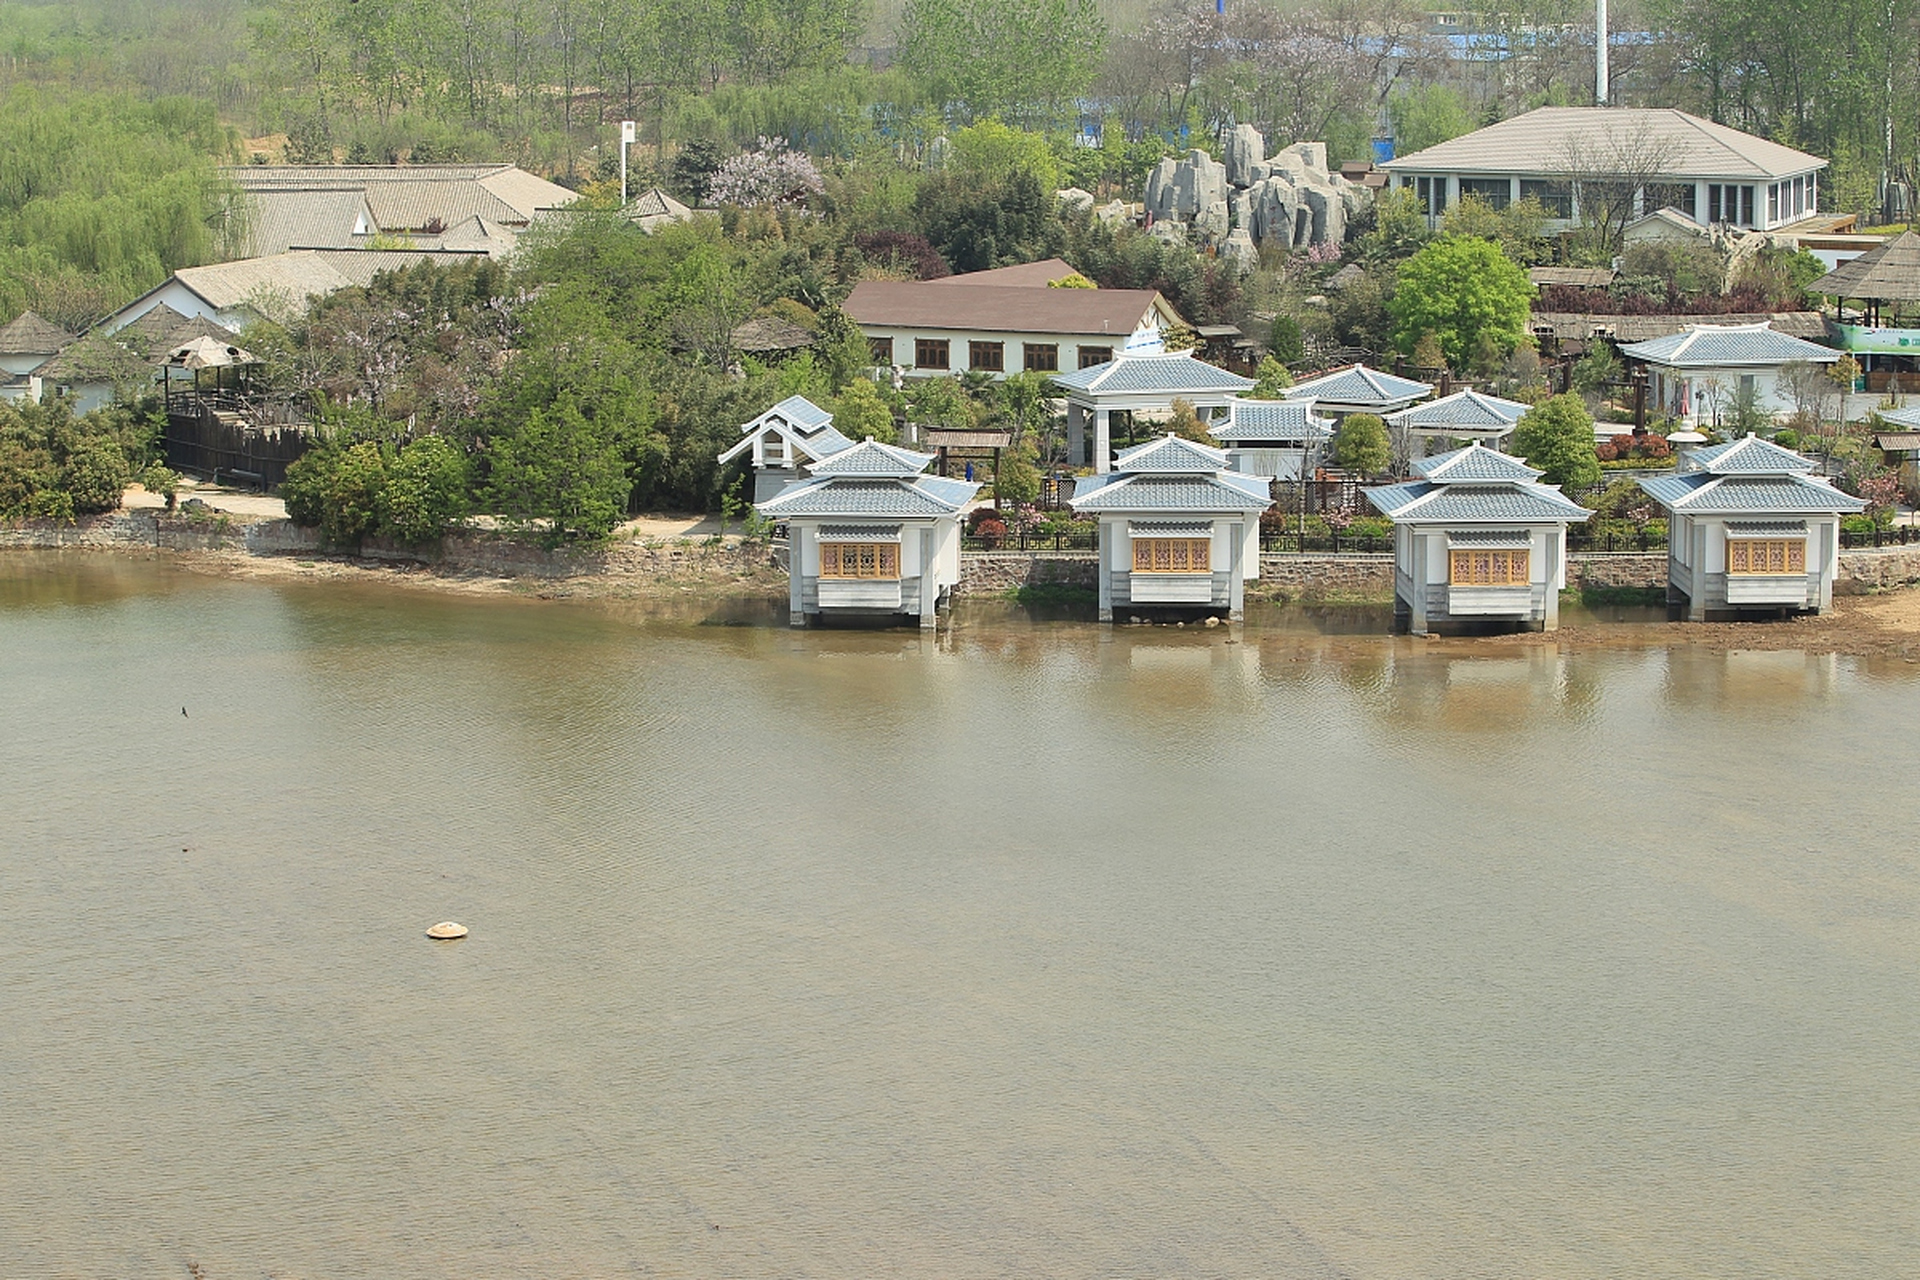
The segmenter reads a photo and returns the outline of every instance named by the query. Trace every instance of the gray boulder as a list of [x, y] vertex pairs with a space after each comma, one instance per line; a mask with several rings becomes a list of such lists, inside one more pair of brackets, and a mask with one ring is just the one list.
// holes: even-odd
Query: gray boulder
[[1176, 165], [1174, 177], [1175, 191], [1175, 215], [1185, 219], [1193, 218], [1213, 202], [1224, 200], [1228, 189], [1225, 165], [1215, 160], [1204, 151], [1197, 148]]
[[1148, 177], [1144, 203], [1147, 214], [1157, 222], [1176, 217], [1176, 197], [1175, 180], [1179, 165], [1171, 156], [1160, 160]]
[[1229, 230], [1229, 205], [1227, 200], [1219, 199], [1206, 204], [1194, 218], [1191, 225], [1195, 232], [1209, 242], [1216, 242], [1224, 238]]
[[1250, 232], [1245, 226], [1234, 228], [1219, 247], [1219, 259], [1231, 265], [1244, 274], [1253, 270], [1258, 265], [1258, 249]]
[[1239, 124], [1227, 136], [1224, 150], [1228, 184], [1238, 188], [1250, 187], [1256, 180], [1252, 171], [1265, 160], [1265, 138], [1252, 124]]

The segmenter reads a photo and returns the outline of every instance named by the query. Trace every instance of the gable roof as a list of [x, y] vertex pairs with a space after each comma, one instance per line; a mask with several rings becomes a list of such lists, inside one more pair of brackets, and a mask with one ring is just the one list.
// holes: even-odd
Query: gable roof
[[127, 344], [135, 344], [157, 356], [199, 337], [208, 337], [227, 345], [238, 345], [238, 334], [205, 316], [186, 316], [164, 303], [152, 308], [134, 321], [114, 331], [114, 340]]
[[[1117, 355], [1113, 360], [1053, 377], [1054, 384], [1064, 389], [1088, 395], [1115, 394], [1156, 394], [1175, 399], [1191, 394], [1213, 394], [1241, 392], [1251, 388], [1256, 381], [1204, 362], [1188, 351]], [[1050, 290], [1055, 294], [1087, 294], [1082, 290]]]
[[1023, 332], [1110, 337], [1117, 346], [1134, 333], [1151, 327], [1155, 309], [1167, 306], [1155, 290], [1054, 289], [997, 285], [980, 285], [954, 288], [941, 281], [861, 281], [843, 303], [843, 309], [858, 325], [927, 329], [1018, 333]]
[[1876, 300], [1920, 300], [1920, 235], [1909, 230], [1837, 267], [1808, 285], [1808, 291], [1836, 297]]
[[1249, 441], [1313, 441], [1325, 438], [1332, 426], [1331, 420], [1314, 415], [1315, 402], [1309, 398], [1274, 400], [1247, 399], [1235, 396], [1229, 399], [1229, 418], [1226, 423], [1210, 428], [1209, 433], [1219, 440], [1230, 443]]
[[1124, 473], [1211, 473], [1227, 468], [1227, 457], [1224, 451], [1170, 433], [1115, 455], [1114, 471]]
[[643, 230], [650, 231], [661, 225], [688, 220], [694, 215], [694, 211], [659, 188], [652, 188], [636, 194], [620, 211], [622, 216], [640, 226]]
[[1442, 398], [1414, 406], [1391, 415], [1389, 420], [1393, 425], [1412, 429], [1453, 428], [1462, 430], [1511, 428], [1528, 409], [1528, 405], [1467, 389]]
[[756, 505], [763, 514], [778, 519], [800, 516], [835, 518], [880, 517], [943, 517], [955, 515], [969, 503], [980, 487], [978, 483], [929, 476], [901, 477], [821, 477], [816, 475], [792, 481], [773, 497]]
[[538, 210], [566, 205], [578, 199], [577, 193], [506, 163], [428, 165], [244, 165], [223, 167], [221, 175], [245, 192], [302, 189], [360, 190], [382, 231], [421, 231], [437, 221], [444, 229], [475, 215], [506, 226], [526, 226]]
[[1599, 167], [1610, 151], [1625, 150], [1663, 157], [1662, 172], [1676, 179], [1721, 177], [1771, 179], [1823, 168], [1827, 162], [1821, 158], [1673, 109], [1609, 107], [1543, 107], [1383, 164], [1388, 171], [1439, 169], [1552, 175], [1575, 167], [1574, 156], [1586, 154], [1580, 168]]
[[452, 262], [472, 260], [476, 254], [437, 250], [342, 250], [303, 250], [176, 270], [169, 282], [179, 282], [217, 310], [229, 311], [263, 296], [283, 298], [298, 306], [313, 296], [323, 296], [349, 286], [370, 284], [376, 275], [430, 260]]
[[1383, 406], [1416, 399], [1433, 391], [1433, 385], [1372, 369], [1360, 363], [1330, 372], [1297, 384], [1284, 392], [1286, 399], [1311, 398], [1327, 404]]
[[1682, 332], [1620, 347], [1622, 356], [1672, 367], [1769, 366], [1795, 361], [1830, 362], [1838, 360], [1840, 352], [1773, 330], [1768, 323], [1737, 325], [1695, 325]]
[[1221, 470], [1208, 473], [1165, 474], [1113, 473], [1079, 478], [1070, 504], [1075, 511], [1090, 514], [1105, 512], [1138, 513], [1213, 513], [1262, 512], [1272, 503], [1268, 478]]
[[868, 478], [872, 477], [905, 478], [917, 476], [934, 460], [934, 456], [878, 442], [870, 437], [849, 448], [835, 452], [810, 466], [810, 475], [819, 478], [850, 477]]
[[1739, 439], [1707, 448], [1694, 450], [1688, 457], [1689, 469], [1719, 475], [1780, 475], [1808, 473], [1812, 465], [1810, 460], [1795, 452], [1750, 433]]
[[50, 355], [60, 351], [77, 336], [28, 309], [0, 329], [0, 354], [19, 355]]
[[1544, 474], [1521, 460], [1475, 442], [1463, 448], [1417, 460], [1412, 465], [1413, 471], [1422, 478], [1439, 483], [1484, 482], [1508, 482], [1530, 484]]
[[1639, 479], [1640, 488], [1666, 508], [1692, 514], [1730, 513], [1755, 514], [1849, 514], [1863, 510], [1866, 502], [1840, 492], [1824, 479], [1801, 474], [1726, 475], [1697, 471]]
[[1007, 287], [1044, 288], [1053, 282], [1079, 273], [1071, 265], [1056, 257], [1036, 262], [941, 277], [925, 283], [947, 286], [972, 287]]
[[242, 191], [245, 215], [244, 258], [279, 254], [293, 248], [351, 247], [356, 235], [363, 235], [378, 228], [363, 189], [356, 187], [272, 184]]

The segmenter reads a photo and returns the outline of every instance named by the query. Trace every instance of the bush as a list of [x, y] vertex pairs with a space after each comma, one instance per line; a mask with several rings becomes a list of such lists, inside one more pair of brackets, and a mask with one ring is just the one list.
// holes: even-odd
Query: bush
[[988, 549], [996, 548], [1007, 535], [1008, 527], [1003, 521], [989, 514], [988, 518], [974, 522], [973, 534], [984, 542]]
[[376, 502], [379, 532], [402, 542], [416, 544], [435, 541], [468, 515], [471, 477], [467, 458], [443, 437], [431, 434], [405, 446], [391, 463]]
[[1599, 480], [1599, 465], [1593, 438], [1593, 420], [1576, 394], [1562, 393], [1537, 404], [1520, 418], [1513, 434], [1513, 449], [1532, 466], [1543, 471], [1545, 483], [1578, 488]]
[[280, 492], [290, 519], [296, 524], [318, 528], [326, 542], [340, 546], [355, 546], [378, 527], [381, 496], [387, 480], [388, 458], [379, 445], [367, 441], [344, 449], [327, 446], [312, 450], [290, 465]]
[[1355, 413], [1347, 416], [1336, 430], [1333, 441], [1333, 453], [1339, 466], [1363, 475], [1372, 475], [1385, 470], [1391, 459], [1390, 447], [1384, 421], [1375, 414]]

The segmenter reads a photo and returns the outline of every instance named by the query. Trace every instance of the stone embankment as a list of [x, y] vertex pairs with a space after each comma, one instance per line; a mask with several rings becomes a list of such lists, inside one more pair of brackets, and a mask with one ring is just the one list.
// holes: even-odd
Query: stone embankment
[[[324, 546], [317, 532], [280, 520], [247, 521], [221, 514], [178, 515], [134, 509], [67, 523], [33, 522], [0, 526], [0, 548], [141, 548], [287, 560], [324, 558], [333, 563], [422, 567], [434, 575], [641, 586], [652, 583], [781, 596], [787, 587], [783, 547], [742, 540], [696, 539], [610, 543], [597, 548], [552, 550], [483, 531], [451, 536], [432, 548], [414, 548], [370, 538], [354, 552]], [[1262, 554], [1260, 581], [1249, 585], [1249, 599], [1321, 598], [1386, 601], [1393, 595], [1392, 556]], [[956, 595], [989, 599], [1026, 587], [1054, 586], [1096, 589], [1097, 558], [1093, 552], [965, 552]], [[1847, 596], [1920, 584], [1920, 546], [1842, 551], [1837, 568], [1835, 593]], [[1662, 587], [1667, 579], [1664, 553], [1580, 553], [1568, 557], [1569, 587]]]

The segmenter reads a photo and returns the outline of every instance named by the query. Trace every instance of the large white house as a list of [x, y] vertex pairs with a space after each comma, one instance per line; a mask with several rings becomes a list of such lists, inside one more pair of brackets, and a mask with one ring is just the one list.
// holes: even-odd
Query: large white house
[[1735, 618], [1755, 612], [1817, 612], [1831, 607], [1841, 516], [1861, 511], [1865, 504], [1812, 475], [1808, 458], [1751, 435], [1724, 445], [1689, 451], [1676, 474], [1641, 479], [1638, 484], [1669, 513], [1669, 607], [1693, 622]]
[[1076, 512], [1099, 519], [1098, 610], [1103, 623], [1128, 610], [1172, 611], [1241, 618], [1246, 583], [1259, 577], [1259, 515], [1271, 504], [1269, 478], [1232, 472], [1225, 452], [1170, 434], [1119, 454], [1113, 472], [1080, 478], [1071, 505]]
[[1119, 355], [1162, 352], [1167, 333], [1185, 322], [1157, 291], [1051, 287], [1050, 281], [1072, 275], [1072, 268], [1056, 258], [1045, 262], [926, 281], [861, 281], [842, 306], [867, 337], [876, 367], [898, 369], [907, 377], [948, 376], [972, 370], [1000, 377], [1025, 371], [1050, 374], [1103, 364]]
[[1413, 462], [1414, 481], [1366, 490], [1369, 501], [1393, 522], [1395, 541], [1395, 625], [1416, 634], [1490, 623], [1540, 630], [1557, 628], [1558, 592], [1565, 586], [1567, 525], [1587, 520], [1592, 513], [1564, 496], [1557, 487], [1540, 483], [1541, 472], [1477, 442], [1464, 448]]
[[788, 524], [791, 626], [802, 627], [814, 619], [902, 616], [917, 619], [921, 627], [935, 626], [938, 608], [959, 580], [960, 515], [980, 487], [975, 483], [923, 475], [933, 457], [869, 439], [807, 465], [808, 476], [789, 483], [777, 496], [756, 505], [763, 516]]
[[1751, 394], [1755, 408], [1768, 415], [1793, 411], [1796, 407], [1791, 392], [1780, 384], [1782, 368], [1797, 362], [1826, 366], [1840, 359], [1839, 351], [1776, 331], [1765, 322], [1739, 325], [1695, 325], [1680, 333], [1621, 346], [1621, 356], [1647, 366], [1651, 401], [1663, 412], [1685, 420], [1714, 419], [1729, 410], [1740, 395]]
[[1580, 221], [1582, 183], [1636, 183], [1635, 209], [1642, 214], [1669, 207], [1699, 223], [1769, 230], [1796, 222], [1818, 209], [1818, 175], [1826, 160], [1674, 109], [1617, 107], [1544, 107], [1385, 163], [1395, 186], [1412, 191], [1435, 221], [1464, 196], [1475, 195], [1498, 208], [1532, 197], [1546, 206], [1556, 230]]

